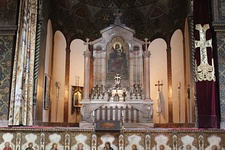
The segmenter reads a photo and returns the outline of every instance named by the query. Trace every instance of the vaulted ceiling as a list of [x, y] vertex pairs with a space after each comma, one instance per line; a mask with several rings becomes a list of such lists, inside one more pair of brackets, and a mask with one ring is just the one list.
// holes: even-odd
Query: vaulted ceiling
[[102, 37], [101, 36], [99, 31], [114, 23], [116, 10], [122, 12], [122, 16], [120, 17], [121, 23], [135, 30], [136, 32], [135, 37], [143, 40], [145, 38], [152, 40], [156, 38], [161, 37], [168, 41], [175, 30], [179, 29], [183, 30], [184, 26], [185, 19], [188, 13], [189, 5], [189, 0], [51, 0], [52, 12], [51, 17], [53, 21], [53, 25], [55, 30], [60, 30], [67, 36], [84, 39], [88, 38], [92, 40]]

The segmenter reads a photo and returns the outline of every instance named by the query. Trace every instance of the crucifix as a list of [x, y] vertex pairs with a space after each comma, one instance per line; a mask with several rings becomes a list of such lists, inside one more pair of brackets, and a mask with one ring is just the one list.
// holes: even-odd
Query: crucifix
[[158, 91], [160, 91], [160, 86], [163, 86], [162, 82], [161, 85], [159, 80], [158, 83], [154, 85], [157, 86], [158, 86]]
[[84, 42], [84, 45], [86, 45], [86, 50], [89, 51], [89, 46], [91, 43], [89, 37], [88, 39], [87, 37], [86, 42]]
[[120, 16], [122, 16], [122, 14], [119, 10], [112, 15], [116, 16], [114, 24], [117, 25], [121, 24], [120, 20]]
[[121, 78], [122, 77], [118, 74], [117, 74], [114, 76], [115, 84], [116, 87], [120, 86]]
[[148, 41], [148, 38], [143, 39], [146, 41], [144, 41], [145, 47], [145, 51], [147, 51], [148, 45], [149, 43], [150, 45], [150, 41]]

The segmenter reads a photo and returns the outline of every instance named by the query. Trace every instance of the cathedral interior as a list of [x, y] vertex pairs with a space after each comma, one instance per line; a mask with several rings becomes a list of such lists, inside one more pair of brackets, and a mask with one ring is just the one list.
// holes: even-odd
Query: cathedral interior
[[223, 1], [197, 0], [47, 0], [0, 0], [0, 7], [0, 149], [7, 150], [32, 150], [37, 149], [64, 150], [101, 150], [105, 149], [124, 150], [179, 150], [196, 150], [225, 149], [225, 65], [225, 6]]

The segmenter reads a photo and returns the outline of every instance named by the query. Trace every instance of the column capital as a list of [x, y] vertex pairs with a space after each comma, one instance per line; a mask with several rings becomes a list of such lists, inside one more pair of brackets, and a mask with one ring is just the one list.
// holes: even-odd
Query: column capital
[[143, 51], [143, 56], [144, 58], [147, 57], [149, 58], [151, 54], [150, 51]]
[[83, 54], [85, 58], [88, 57], [90, 58], [91, 54], [90, 51], [87, 50], [83, 52], [85, 53]]

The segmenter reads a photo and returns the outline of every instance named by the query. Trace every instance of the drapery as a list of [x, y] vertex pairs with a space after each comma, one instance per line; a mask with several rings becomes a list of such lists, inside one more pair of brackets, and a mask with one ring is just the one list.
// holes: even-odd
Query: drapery
[[194, 9], [193, 11], [194, 27], [195, 49], [195, 70], [196, 92], [197, 105], [198, 115], [198, 128], [218, 128], [218, 100], [216, 92], [216, 82], [214, 63], [213, 51], [212, 42], [212, 33], [210, 21], [210, 12], [209, 14], [210, 9], [209, 0], [194, 0], [194, 6], [193, 4]]
[[34, 63], [35, 41], [36, 31], [37, 9], [37, 0], [20, 0], [20, 9], [18, 21], [18, 26], [16, 44], [14, 60], [13, 69], [12, 83], [11, 88], [10, 107], [9, 112], [9, 125], [26, 125], [28, 126], [33, 125], [33, 117], [32, 119], [33, 111], [33, 77]]
[[157, 104], [156, 111], [158, 114], [159, 116], [161, 112], [162, 114], [162, 104], [161, 93], [159, 90], [157, 93], [157, 101], [156, 106]]

